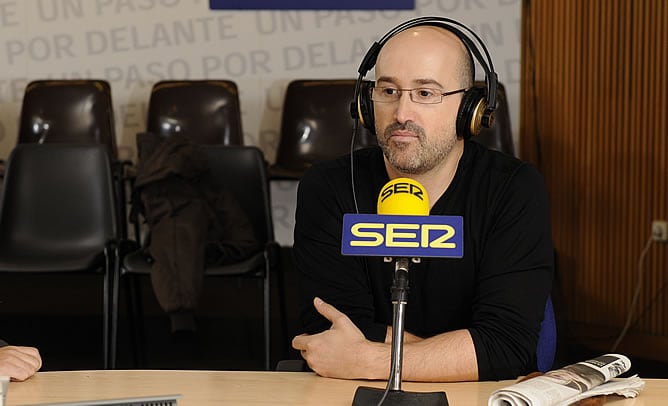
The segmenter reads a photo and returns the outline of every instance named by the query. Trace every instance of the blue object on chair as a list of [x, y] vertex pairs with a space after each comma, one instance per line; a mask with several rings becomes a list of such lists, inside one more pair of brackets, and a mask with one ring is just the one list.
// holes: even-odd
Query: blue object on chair
[[546, 303], [544, 314], [544, 318], [541, 325], [537, 347], [537, 366], [539, 371], [544, 373], [552, 369], [555, 357], [556, 349], [556, 343], [557, 337], [556, 324], [553, 306], [551, 296], [548, 296]]

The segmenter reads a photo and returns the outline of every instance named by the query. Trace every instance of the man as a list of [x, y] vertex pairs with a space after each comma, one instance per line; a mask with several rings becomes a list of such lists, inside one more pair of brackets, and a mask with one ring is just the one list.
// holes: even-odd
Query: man
[[40, 355], [37, 349], [32, 347], [10, 346], [5, 342], [0, 339], [0, 376], [9, 376], [12, 380], [19, 381], [23, 381], [31, 377], [41, 368], [42, 362]]
[[[460, 215], [464, 217], [464, 256], [460, 259], [422, 259], [421, 264], [411, 264], [405, 326], [402, 379], [417, 381], [462, 381], [508, 379], [536, 370], [536, 344], [554, 269], [547, 195], [541, 176], [530, 165], [457, 136], [456, 121], [462, 92], [454, 92], [429, 105], [420, 99], [471, 87], [473, 74], [467, 49], [458, 37], [444, 27], [423, 25], [406, 29], [391, 37], [381, 48], [375, 67], [376, 81], [372, 94], [379, 148], [360, 150], [354, 154], [355, 190], [360, 213], [375, 213], [377, 193], [390, 178], [411, 177], [427, 189], [433, 215]], [[387, 379], [390, 372], [392, 308], [390, 293], [394, 264], [384, 264], [381, 258], [344, 257], [340, 254], [343, 213], [356, 213], [351, 189], [350, 156], [315, 166], [303, 177], [298, 190], [294, 248], [296, 266], [301, 275], [302, 319], [305, 333], [294, 338], [292, 343], [313, 370], [323, 376], [352, 379]]]

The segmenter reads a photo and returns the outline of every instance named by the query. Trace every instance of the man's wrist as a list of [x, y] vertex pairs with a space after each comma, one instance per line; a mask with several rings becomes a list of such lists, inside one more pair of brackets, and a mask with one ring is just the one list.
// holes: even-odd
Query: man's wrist
[[[408, 332], [404, 332], [404, 344], [413, 343], [418, 342], [422, 340], [422, 338], [416, 335], [412, 334]], [[387, 326], [386, 333], [386, 335], [384, 343], [387, 344], [391, 344], [392, 340], [392, 326]]]
[[390, 357], [390, 345], [388, 344], [369, 341], [368, 340], [366, 349], [363, 351], [361, 363], [362, 367], [362, 379], [387, 379], [389, 375]]

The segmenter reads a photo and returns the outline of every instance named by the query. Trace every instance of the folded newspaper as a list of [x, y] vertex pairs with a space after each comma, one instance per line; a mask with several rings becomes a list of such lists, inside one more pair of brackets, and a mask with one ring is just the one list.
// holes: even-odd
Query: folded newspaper
[[10, 376], [0, 376], [0, 406], [4, 406], [7, 393], [8, 389], [8, 385], [10, 380]]
[[637, 375], [627, 378], [615, 378], [629, 370], [631, 363], [627, 357], [619, 354], [606, 354], [596, 358], [563, 367], [498, 390], [492, 393], [488, 401], [488, 406], [560, 406], [569, 405], [582, 399], [600, 395], [607, 395], [614, 394], [626, 397], [636, 397], [646, 384]]

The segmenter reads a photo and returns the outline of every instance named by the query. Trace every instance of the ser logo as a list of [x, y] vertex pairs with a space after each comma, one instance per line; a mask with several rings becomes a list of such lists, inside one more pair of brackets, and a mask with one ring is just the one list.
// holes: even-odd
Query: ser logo
[[351, 228], [352, 235], [358, 239], [350, 241], [350, 246], [371, 247], [376, 247], [384, 245], [388, 247], [411, 247], [416, 248], [420, 247], [441, 248], [456, 248], [455, 242], [448, 242], [455, 234], [455, 230], [452, 226], [445, 224], [412, 224], [390, 223], [386, 224], [380, 223], [354, 223]]
[[402, 193], [407, 193], [424, 202], [424, 193], [423, 189], [419, 186], [413, 183], [403, 182], [397, 182], [387, 186], [381, 191], [380, 200], [381, 203], [391, 196], [395, 194]]
[[439, 257], [448, 257], [459, 258], [463, 256], [463, 218], [459, 216], [418, 216], [396, 215], [346, 214], [344, 220], [342, 242], [342, 255], [384, 256]]

